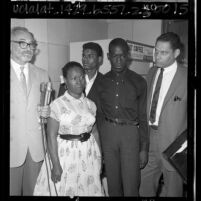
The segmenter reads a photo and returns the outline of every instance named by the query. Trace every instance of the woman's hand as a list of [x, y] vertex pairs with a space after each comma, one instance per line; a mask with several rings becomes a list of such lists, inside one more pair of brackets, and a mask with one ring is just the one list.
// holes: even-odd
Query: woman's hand
[[54, 183], [56, 183], [60, 181], [61, 180], [61, 176], [63, 171], [60, 164], [59, 164], [55, 166], [54, 165], [51, 171], [51, 178]]

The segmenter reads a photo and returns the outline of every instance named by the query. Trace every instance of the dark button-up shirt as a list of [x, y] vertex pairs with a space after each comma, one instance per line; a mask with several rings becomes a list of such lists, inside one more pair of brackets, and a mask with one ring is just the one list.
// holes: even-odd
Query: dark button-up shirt
[[139, 128], [140, 140], [141, 150], [146, 150], [147, 152], [149, 142], [147, 122], [146, 106], [147, 104], [147, 86], [146, 82], [144, 78], [133, 71], [128, 69], [119, 75], [111, 71], [105, 74], [99, 85], [98, 90], [100, 105], [103, 116], [113, 119], [118, 118], [124, 120], [135, 121], [139, 122]]

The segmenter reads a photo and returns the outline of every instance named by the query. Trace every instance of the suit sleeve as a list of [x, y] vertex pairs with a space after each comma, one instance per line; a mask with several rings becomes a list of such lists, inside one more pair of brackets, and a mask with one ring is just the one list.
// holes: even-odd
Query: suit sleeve
[[101, 127], [101, 126], [104, 120], [104, 116], [102, 111], [101, 102], [100, 96], [101, 92], [101, 85], [102, 87], [101, 81], [103, 80], [99, 81], [96, 89], [97, 91], [95, 99], [97, 110], [96, 117], [97, 127], [99, 132]]
[[145, 80], [143, 78], [143, 81], [140, 86], [140, 93], [138, 99], [138, 111], [139, 125], [140, 143], [140, 151], [148, 151], [149, 147], [149, 136], [148, 131], [147, 114], [147, 109], [146, 111], [147, 103], [147, 85]]

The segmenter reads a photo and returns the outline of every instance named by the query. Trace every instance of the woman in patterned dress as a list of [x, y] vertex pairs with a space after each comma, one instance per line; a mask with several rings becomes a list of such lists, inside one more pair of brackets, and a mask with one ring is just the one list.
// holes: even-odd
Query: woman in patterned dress
[[68, 62], [63, 68], [63, 74], [67, 88], [65, 93], [50, 104], [50, 108], [51, 110], [47, 125], [47, 142], [48, 154], [46, 156], [46, 163], [44, 162], [38, 177], [34, 191], [34, 195], [45, 196], [71, 196], [69, 197], [78, 196], [104, 196], [101, 184], [100, 176], [101, 166], [101, 154], [98, 133], [95, 123], [96, 107], [92, 101], [85, 97], [83, 93], [85, 86], [85, 80], [84, 71], [80, 63], [74, 62]]

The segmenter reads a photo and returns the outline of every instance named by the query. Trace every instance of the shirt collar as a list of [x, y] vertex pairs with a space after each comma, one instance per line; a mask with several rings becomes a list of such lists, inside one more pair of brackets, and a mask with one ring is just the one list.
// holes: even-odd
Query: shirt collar
[[11, 65], [15, 68], [20, 69], [21, 66], [24, 66], [24, 68], [28, 69], [28, 63], [27, 63], [23, 65], [21, 65], [16, 62], [12, 59], [11, 60]]
[[174, 63], [169, 66], [165, 68], [164, 67], [164, 72], [167, 73], [176, 69], [177, 67], [177, 62], [175, 61]]
[[66, 90], [64, 94], [67, 98], [68, 100], [73, 101], [83, 101], [83, 100], [85, 97], [83, 93], [82, 93], [81, 97], [77, 99], [78, 98], [75, 98], [69, 94], [67, 90]]
[[111, 78], [116, 79], [122, 79], [126, 76], [128, 69], [127, 67], [124, 71], [118, 74], [113, 71], [110, 71], [110, 74]]
[[97, 74], [97, 70], [95, 74], [89, 81], [88, 75], [86, 73], [85, 78], [87, 83], [92, 82], [94, 82], [95, 78], [96, 80]]

